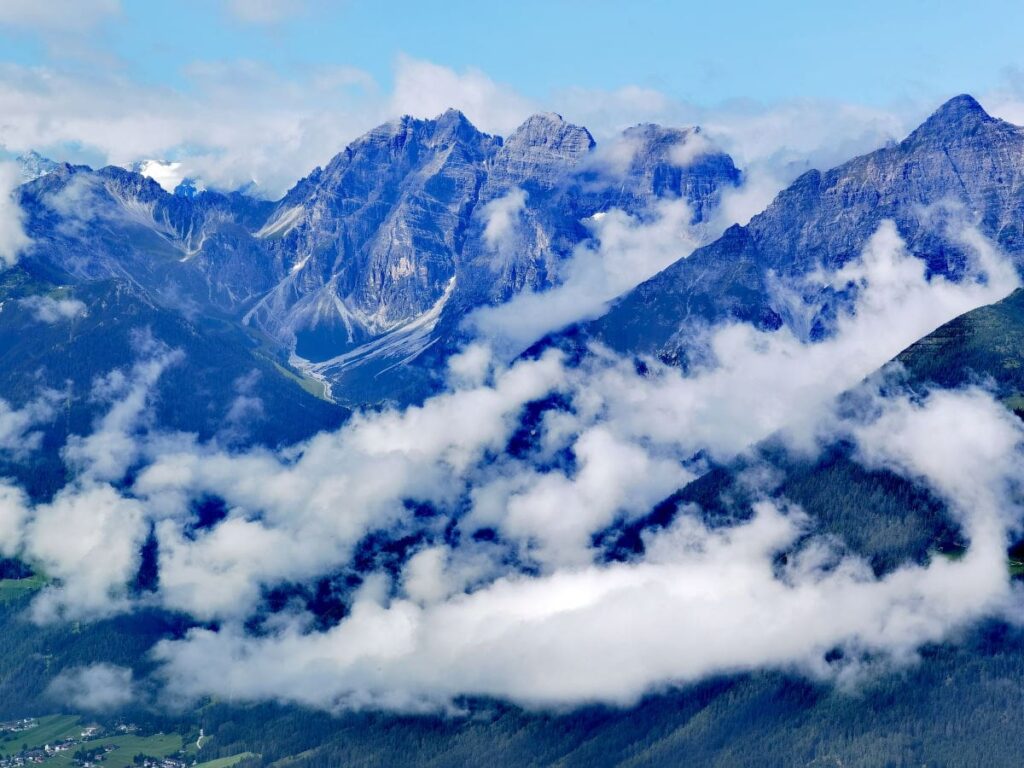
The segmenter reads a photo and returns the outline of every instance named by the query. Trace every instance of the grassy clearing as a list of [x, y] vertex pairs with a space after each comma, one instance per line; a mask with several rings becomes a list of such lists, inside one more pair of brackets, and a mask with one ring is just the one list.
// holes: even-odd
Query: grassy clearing
[[[1007, 559], [1007, 566], [1008, 574], [1013, 578], [1020, 578], [1024, 577], [1024, 561], [1015, 557], [1011, 557]], [[937, 551], [933, 554], [955, 561], [961, 560], [967, 553], [966, 548], [946, 551]]]
[[0, 741], [0, 754], [8, 755], [20, 752], [24, 744], [30, 749], [38, 748], [65, 738], [78, 737], [82, 730], [82, 725], [79, 717], [74, 715], [53, 715], [39, 718], [36, 726], [26, 731], [5, 735]]
[[107, 753], [101, 763], [104, 768], [129, 768], [134, 765], [134, 756], [140, 753], [155, 757], [171, 756], [181, 750], [182, 744], [181, 736], [177, 734], [158, 734], [150, 736], [141, 736], [133, 734], [123, 734], [86, 741], [74, 749], [56, 756], [46, 761], [46, 765], [63, 767], [74, 765], [73, 754], [78, 748], [90, 750], [110, 745], [117, 747], [114, 751]]
[[1024, 411], [1024, 393], [1020, 392], [1015, 392], [1002, 400], [1003, 405], [1013, 411]]
[[326, 389], [322, 382], [316, 380], [309, 377], [299, 375], [283, 366], [273, 359], [267, 358], [281, 375], [295, 382], [307, 392], [315, 397], [327, 402], [331, 402], [326, 393]]
[[311, 377], [305, 375], [281, 364], [277, 357], [279, 350], [276, 342], [264, 333], [254, 329], [248, 328], [250, 335], [256, 342], [257, 346], [252, 351], [253, 355], [271, 364], [280, 375], [296, 383], [308, 393], [326, 402], [332, 402], [323, 383]]
[[303, 751], [297, 754], [283, 757], [271, 763], [270, 768], [286, 768], [287, 766], [304, 759], [310, 758], [318, 753], [322, 750], [323, 745]]
[[0, 603], [6, 603], [15, 601], [26, 595], [41, 589], [46, 583], [46, 578], [38, 575], [34, 575], [23, 579], [0, 579]]
[[215, 759], [197, 764], [194, 768], [229, 768], [242, 761], [252, 757], [256, 757], [255, 753], [249, 752], [245, 752], [234, 755]]

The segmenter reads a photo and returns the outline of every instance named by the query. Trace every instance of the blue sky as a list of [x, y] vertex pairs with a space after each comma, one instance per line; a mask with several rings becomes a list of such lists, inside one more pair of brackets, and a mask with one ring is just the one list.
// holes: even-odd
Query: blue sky
[[[367, 71], [385, 88], [389, 85], [396, 55], [403, 54], [460, 69], [474, 67], [536, 99], [564, 87], [613, 88], [633, 84], [657, 89], [671, 96], [708, 104], [738, 97], [770, 102], [796, 98], [831, 98], [871, 104], [994, 87], [1009, 68], [1024, 65], [1019, 31], [1024, 27], [1024, 4], [986, 0], [969, 4], [920, 1], [690, 3], [646, 0], [631, 3], [575, 0], [498, 4], [475, 1], [404, 2], [256, 0], [254, 12], [233, 13], [231, 3], [212, 0], [127, 0], [88, 32], [89, 43], [115, 58], [100, 60], [103, 66], [118, 66], [149, 82], [183, 85], [182, 66], [192, 61], [248, 59], [265, 63], [285, 75], [318, 65], [347, 65]], [[1, 38], [8, 59], [31, 64], [90, 65], [61, 55], [61, 47], [48, 45], [44, 36], [9, 26]], [[262, 23], [244, 20], [246, 16], [263, 16]]]
[[481, 130], [505, 135], [533, 111], [554, 110], [591, 129], [600, 143], [636, 122], [705, 126], [706, 134], [745, 167], [768, 168], [776, 186], [808, 167], [826, 167], [904, 135], [944, 100], [960, 92], [972, 92], [995, 115], [1024, 124], [1024, 49], [1017, 38], [1024, 27], [1024, 3], [981, 0], [973, 5], [918, 1], [690, 3], [644, 0], [629, 3], [525, 0], [501, 5], [463, 0], [388, 3], [342, 0], [0, 0], [0, 156], [35, 149], [63, 161], [127, 165], [151, 159], [182, 163], [168, 179], [188, 174], [220, 187], [256, 184], [274, 196], [374, 125], [405, 113], [429, 118], [449, 107], [461, 108]]

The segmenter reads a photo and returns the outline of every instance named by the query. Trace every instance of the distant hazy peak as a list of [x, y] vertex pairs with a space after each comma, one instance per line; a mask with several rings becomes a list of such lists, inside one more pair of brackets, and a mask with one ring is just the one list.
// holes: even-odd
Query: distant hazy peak
[[39, 178], [58, 169], [60, 164], [43, 156], [34, 150], [32, 150], [27, 153], [18, 156], [15, 160], [19, 168], [20, 177], [23, 183]]

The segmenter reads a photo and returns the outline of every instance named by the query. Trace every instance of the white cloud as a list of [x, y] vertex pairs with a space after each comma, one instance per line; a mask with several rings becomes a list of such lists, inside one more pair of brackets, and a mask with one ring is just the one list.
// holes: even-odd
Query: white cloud
[[166, 191], [173, 192], [186, 177], [181, 162], [162, 162], [158, 160], [145, 160], [139, 168], [139, 173], [144, 176], [153, 179]]
[[609, 302], [679, 259], [688, 256], [704, 240], [703, 230], [691, 228], [692, 211], [684, 200], [667, 200], [657, 204], [652, 222], [642, 222], [617, 209], [596, 215], [586, 223], [593, 238], [575, 247], [571, 258], [563, 265], [560, 283], [545, 292], [524, 291], [503, 304], [478, 310], [466, 319], [465, 324], [503, 353], [515, 354], [546, 334], [578, 321], [597, 317], [605, 311]]
[[[1018, 419], [987, 392], [979, 389], [969, 389], [962, 392], [939, 391], [931, 393], [924, 405], [905, 399], [885, 401], [879, 418], [854, 430], [861, 461], [869, 466], [896, 469], [909, 477], [923, 479], [952, 503], [952, 510], [964, 521], [969, 533], [987, 536], [989, 532], [979, 530], [982, 525], [1004, 528], [1019, 524], [1017, 504], [1009, 500], [1020, 489], [1021, 433]], [[1001, 550], [1005, 543], [997, 539], [993, 544]], [[955, 439], [941, 439], [944, 434], [956, 435]]]
[[[151, 528], [144, 504], [114, 488], [108, 481], [118, 482], [140, 455], [143, 441], [139, 431], [145, 421], [154, 386], [165, 369], [180, 358], [180, 354], [161, 347], [144, 334], [135, 340], [140, 358], [128, 373], [116, 370], [95, 382], [92, 397], [110, 406], [106, 415], [97, 422], [95, 431], [87, 436], [71, 436], [62, 454], [74, 478], [48, 502], [29, 506], [24, 495], [0, 483], [0, 551], [39, 565], [44, 573], [55, 579], [34, 600], [30, 609], [33, 619], [40, 622], [105, 616], [129, 608], [128, 586], [138, 570], [141, 546]], [[31, 425], [52, 417], [59, 394], [47, 391], [36, 401], [16, 412], [0, 400], [0, 438], [13, 436], [19, 448], [32, 442], [24, 436]]]
[[31, 242], [25, 232], [23, 224], [24, 214], [14, 196], [14, 191], [21, 181], [17, 165], [10, 163], [0, 163], [0, 270], [12, 267], [16, 264], [21, 253]]
[[[367, 72], [348, 66], [313, 67], [292, 78], [253, 61], [189, 62], [182, 69], [186, 84], [179, 89], [139, 83], [110, 67], [82, 74], [8, 64], [0, 66], [0, 111], [7, 116], [0, 130], [0, 143], [14, 153], [37, 149], [58, 159], [125, 165], [147, 160], [181, 164], [174, 172], [216, 187], [236, 188], [254, 180], [269, 197], [281, 194], [303, 175], [341, 151], [346, 144], [373, 127], [404, 113], [431, 119], [451, 107], [461, 109], [481, 130], [506, 136], [533, 112], [553, 110], [590, 129], [601, 147], [611, 143], [623, 129], [644, 121], [673, 126], [703, 125], [702, 137], [732, 154], [740, 168], [758, 168], [763, 179], [777, 179], [780, 186], [811, 167], [825, 168], [902, 136], [936, 105], [915, 102], [880, 108], [812, 101], [765, 105], [732, 102], [708, 108], [676, 100], [651, 89], [628, 87], [613, 91], [571, 89], [555, 92], [540, 100], [529, 99], [475, 69], [460, 71], [404, 55], [395, 58], [393, 89], [384, 92]], [[302, 11], [302, 5], [279, 0], [253, 0], [234, 9], [255, 23], [279, 23]], [[1014, 100], [995, 95], [989, 100], [995, 107]], [[78, 18], [74, 13], [51, 15]]]
[[279, 195], [319, 164], [323, 164], [361, 133], [390, 117], [369, 76], [351, 68], [327, 67], [306, 71], [301, 80], [289, 80], [254, 62], [194, 63], [183, 68], [189, 91], [140, 84], [117, 74], [81, 74], [0, 64], [0, 108], [7, 117], [0, 129], [0, 142], [8, 151], [21, 152], [36, 149], [59, 160], [128, 166], [138, 161], [153, 160], [182, 163], [177, 172], [219, 188], [236, 188], [254, 181], [269, 195]]
[[[415, 569], [430, 571], [421, 600], [357, 601], [347, 619], [326, 633], [308, 633], [296, 624], [267, 637], [247, 637], [236, 628], [192, 630], [184, 641], [164, 641], [157, 651], [168, 686], [185, 697], [215, 694], [237, 700], [277, 699], [322, 707], [380, 706], [413, 709], [442, 705], [458, 695], [497, 696], [528, 705], [561, 705], [600, 701], [628, 705], [649, 691], [715, 674], [768, 667], [803, 670], [814, 675], [855, 675], [861, 653], [884, 654], [901, 663], [912, 659], [921, 643], [944, 640], [952, 630], [1008, 605], [1011, 593], [1004, 558], [1005, 519], [1020, 520], [1020, 508], [1005, 488], [1021, 474], [1020, 424], [984, 394], [946, 393], [918, 405], [904, 398], [888, 403], [886, 414], [858, 434], [863, 452], [889, 456], [943, 493], [961, 512], [971, 544], [966, 556], [956, 561], [938, 557], [926, 566], [908, 565], [877, 579], [862, 560], [839, 557], [824, 540], [812, 541], [777, 575], [775, 554], [794, 545], [807, 520], [798, 510], [760, 501], [749, 523], [713, 531], [685, 514], [670, 528], [648, 537], [647, 556], [639, 562], [566, 569], [542, 576], [509, 575], [475, 591], [445, 599], [438, 554]], [[825, 655], [840, 646], [852, 661], [830, 666]], [[908, 438], [894, 449], [889, 442], [893, 427]], [[972, 488], [980, 483], [994, 492], [979, 498]], [[993, 447], [973, 453], [969, 449], [987, 444], [973, 435], [984, 435]], [[946, 481], [947, 472], [975, 482]], [[965, 433], [934, 427], [967, 426]]]
[[689, 166], [696, 160], [704, 155], [720, 150], [701, 132], [694, 131], [687, 134], [685, 140], [672, 146], [669, 152], [669, 159], [672, 164], [678, 167], [685, 168]]
[[471, 388], [483, 385], [495, 366], [491, 347], [485, 343], [476, 342], [468, 344], [456, 354], [452, 355], [447, 362], [447, 378], [449, 385], [453, 388]]
[[93, 399], [110, 404], [110, 409], [97, 423], [93, 432], [86, 436], [71, 436], [63, 452], [64, 462], [84, 480], [119, 481], [139, 455], [140, 446], [136, 432], [147, 413], [156, 383], [166, 369], [180, 360], [183, 356], [180, 351], [161, 348], [148, 337], [142, 336], [137, 342], [144, 356], [127, 373], [119, 369], [94, 382]]
[[39, 563], [46, 575], [60, 580], [59, 584], [47, 586], [33, 601], [31, 608], [34, 619], [41, 622], [107, 615], [122, 609], [127, 599], [127, 585], [137, 572], [140, 559], [139, 551], [148, 531], [143, 506], [136, 500], [122, 497], [111, 485], [72, 486], [58, 493], [51, 503], [36, 506], [25, 530], [24, 552], [29, 561]]
[[618, 518], [627, 519], [647, 513], [656, 503], [693, 478], [673, 456], [655, 457], [639, 445], [620, 439], [602, 425], [587, 429], [575, 439], [572, 449], [579, 467], [571, 478], [559, 471], [541, 472], [527, 469], [511, 477], [505, 473], [497, 483], [478, 487], [474, 494], [478, 503], [465, 523], [466, 527], [495, 527], [514, 540], [528, 544], [527, 555], [548, 567], [585, 565], [594, 559], [591, 538], [593, 534], [610, 526]]
[[409, 598], [418, 602], [436, 602], [449, 596], [454, 590], [446, 572], [446, 562], [449, 550], [445, 547], [438, 546], [422, 549], [410, 558], [403, 570], [402, 580], [404, 589]]
[[459, 73], [447, 67], [401, 55], [396, 62], [394, 91], [390, 99], [390, 113], [425, 118], [434, 117], [449, 108], [459, 109], [482, 131], [504, 135], [510, 133], [532, 113], [539, 111], [536, 105], [521, 96], [509, 87], [496, 83], [481, 71], [471, 68]]
[[106, 19], [119, 14], [121, 10], [120, 0], [51, 0], [45, 4], [28, 0], [5, 0], [0, 5], [0, 24], [40, 31], [58, 30], [63, 31], [87, 29]]
[[247, 374], [236, 379], [234, 383], [234, 388], [237, 394], [231, 403], [218, 436], [221, 441], [227, 443], [244, 440], [250, 433], [251, 427], [265, 417], [265, 409], [263, 400], [254, 393], [254, 387], [261, 377], [260, 372], [254, 369]]
[[740, 168], [761, 167], [767, 175], [787, 183], [800, 173], [813, 168], [825, 169], [903, 137], [938, 105], [912, 101], [881, 108], [816, 100], [804, 100], [767, 104], [745, 101], [732, 101], [713, 106], [704, 106], [674, 99], [654, 90], [632, 87], [613, 91], [570, 89], [552, 94], [552, 100], [567, 119], [586, 125], [601, 145], [625, 128], [645, 121], [672, 126], [701, 126], [703, 137], [730, 154]]
[[51, 681], [47, 689], [48, 697], [73, 708], [90, 712], [104, 712], [120, 708], [132, 702], [136, 696], [132, 671], [127, 668], [104, 663], [99, 663], [87, 666], [70, 668], [63, 671]]
[[788, 170], [787, 181], [797, 174], [811, 168], [828, 169], [857, 155], [874, 150], [890, 141], [901, 139], [937, 105], [917, 103], [900, 104], [890, 108], [865, 107], [860, 105], [808, 100], [801, 100], [769, 106], [752, 104], [729, 104], [715, 110], [703, 110], [698, 120], [709, 136], [729, 151], [741, 167], [767, 162], [780, 171]]
[[[487, 454], [501, 451], [510, 437], [523, 404], [547, 394], [563, 378], [559, 355], [549, 354], [539, 360], [522, 362], [496, 376], [492, 386], [454, 391], [407, 410], [358, 415], [338, 433], [321, 435], [290, 452], [288, 460], [263, 452], [234, 455], [171, 442], [153, 446], [153, 462], [140, 473], [134, 489], [164, 521], [156, 528], [161, 552], [161, 595], [167, 605], [203, 617], [246, 615], [258, 596], [261, 585], [313, 577], [347, 561], [359, 540], [370, 531], [385, 531], [408, 514], [403, 502], [408, 498], [447, 506], [456, 500], [466, 476]], [[185, 536], [180, 523], [187, 514], [187, 498], [211, 493], [224, 499], [231, 510], [227, 519], [192, 538]]]
[[683, 377], [675, 369], [653, 364], [647, 376], [638, 375], [630, 361], [616, 361], [585, 373], [581, 402], [603, 418], [619, 425], [632, 438], [677, 445], [684, 455], [703, 449], [725, 460], [781, 429], [803, 446], [813, 443], [816, 421], [835, 396], [850, 388], [908, 346], [947, 321], [974, 308], [1000, 300], [1020, 284], [1015, 269], [972, 229], [963, 235], [975, 257], [972, 275], [958, 284], [937, 275], [928, 280], [924, 262], [908, 254], [892, 223], [884, 222], [868, 242], [861, 257], [834, 274], [811, 277], [840, 286], [856, 285], [859, 292], [854, 310], [840, 314], [833, 337], [808, 345], [786, 328], [764, 333], [747, 324], [727, 324], [712, 331], [707, 342], [714, 364]]
[[525, 208], [527, 194], [522, 189], [514, 189], [504, 196], [488, 202], [483, 208], [482, 212], [485, 219], [484, 238], [485, 242], [492, 250], [499, 251], [504, 246], [513, 240], [513, 236], [521, 214]]
[[14, 407], [7, 401], [0, 397], [0, 452], [6, 452], [19, 458], [39, 447], [43, 435], [35, 429], [51, 420], [55, 415], [61, 394], [53, 390], [47, 390], [18, 409]]
[[712, 215], [712, 221], [709, 228], [715, 231], [723, 231], [732, 224], [747, 225], [752, 217], [765, 209], [785, 186], [785, 182], [762, 164], [749, 167], [744, 170], [742, 183], [736, 186], [723, 189], [720, 202]]
[[86, 314], [86, 306], [82, 301], [71, 298], [56, 298], [46, 295], [34, 295], [20, 300], [21, 305], [31, 310], [36, 320], [43, 323], [52, 324], [75, 319]]
[[0, 480], [0, 556], [7, 557], [15, 556], [21, 548], [24, 524], [28, 516], [28, 498], [24, 491], [4, 480]]

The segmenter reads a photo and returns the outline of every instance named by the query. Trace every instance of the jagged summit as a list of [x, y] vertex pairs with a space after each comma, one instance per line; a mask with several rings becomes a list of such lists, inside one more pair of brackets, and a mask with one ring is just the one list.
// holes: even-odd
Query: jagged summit
[[538, 112], [531, 115], [524, 121], [520, 128], [530, 125], [544, 124], [554, 126], [570, 125], [561, 114], [553, 111]]
[[438, 138], [468, 141], [476, 141], [481, 137], [494, 138], [479, 130], [460, 110], [450, 108], [432, 120], [426, 121], [427, 125], [433, 124], [434, 128], [433, 132]]
[[633, 165], [655, 162], [684, 166], [701, 156], [713, 153], [721, 154], [703, 134], [698, 126], [681, 128], [669, 127], [651, 123], [642, 123], [622, 131], [622, 139], [634, 145]]
[[959, 122], [965, 118], [974, 117], [985, 119], [992, 119], [977, 100], [969, 94], [960, 94], [951, 98], [934, 111], [930, 119], [936, 119], [946, 122]]
[[660, 198], [683, 198], [692, 205], [695, 221], [705, 220], [711, 208], [717, 205], [721, 188], [739, 184], [740, 173], [730, 156], [715, 147], [696, 127], [673, 128], [651, 123], [643, 123], [626, 129], [604, 152], [601, 146], [586, 170], [586, 183], [581, 191], [581, 206], [596, 211], [613, 207], [620, 208], [633, 215], [643, 216], [650, 200]]
[[478, 130], [463, 113], [455, 109], [449, 109], [432, 119], [423, 119], [406, 115], [377, 126], [353, 141], [329, 163], [328, 167], [340, 159], [358, 152], [362, 149], [370, 147], [383, 147], [395, 151], [401, 151], [411, 143], [431, 144], [446, 143], [475, 143], [483, 139], [491, 143], [500, 143], [500, 139], [496, 139]]
[[529, 117], [507, 137], [505, 144], [538, 145], [554, 147], [570, 146], [577, 150], [587, 151], [596, 145], [592, 135], [586, 128], [566, 121], [561, 115], [551, 112], [533, 114]]
[[527, 185], [537, 188], [554, 188], [562, 181], [566, 173], [595, 148], [595, 141], [587, 129], [565, 121], [560, 115], [553, 113], [540, 113], [531, 116], [509, 135], [493, 159], [488, 188], [483, 195], [496, 194], [515, 186]]
[[935, 139], [940, 141], [957, 140], [974, 135], [977, 131], [982, 130], [987, 126], [1002, 126], [1016, 130], [1016, 127], [990, 116], [975, 98], [967, 94], [961, 94], [948, 100], [932, 113], [908, 138], [909, 142]]

